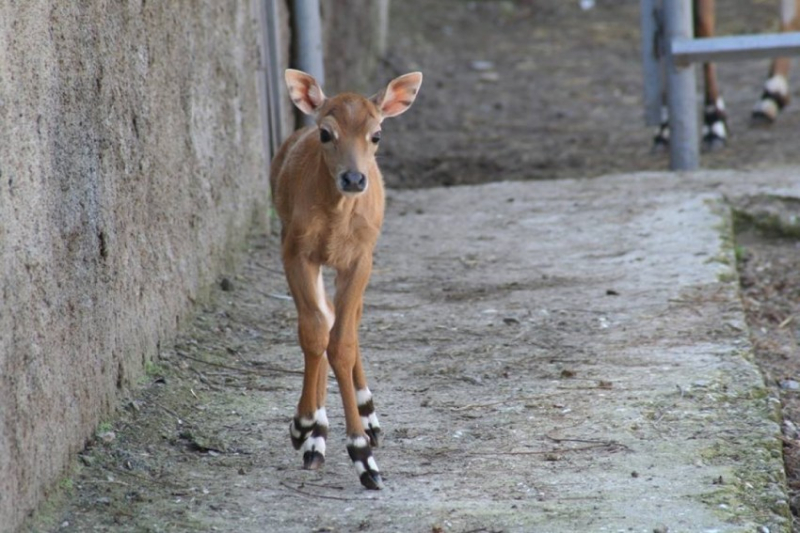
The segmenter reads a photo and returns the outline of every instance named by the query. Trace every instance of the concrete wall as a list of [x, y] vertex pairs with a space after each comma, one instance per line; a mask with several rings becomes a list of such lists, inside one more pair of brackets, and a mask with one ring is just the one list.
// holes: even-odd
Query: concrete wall
[[258, 59], [255, 1], [27, 0], [0, 2], [0, 531], [13, 531], [60, 477], [99, 421], [113, 410], [119, 393], [141, 376], [144, 362], [157, 356], [160, 343], [168, 342], [182, 316], [234, 254], [258, 210], [263, 210], [268, 199], [255, 77]]

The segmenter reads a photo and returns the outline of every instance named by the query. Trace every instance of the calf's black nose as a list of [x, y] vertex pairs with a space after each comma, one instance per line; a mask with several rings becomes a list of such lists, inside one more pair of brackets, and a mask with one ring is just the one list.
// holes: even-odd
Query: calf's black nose
[[340, 184], [342, 192], [362, 192], [366, 189], [367, 183], [366, 176], [360, 172], [349, 170], [344, 172], [340, 176]]

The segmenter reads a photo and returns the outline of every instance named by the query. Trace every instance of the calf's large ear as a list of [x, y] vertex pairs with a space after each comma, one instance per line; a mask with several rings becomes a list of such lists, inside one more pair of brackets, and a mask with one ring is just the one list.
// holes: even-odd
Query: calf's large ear
[[316, 113], [323, 104], [326, 98], [317, 81], [310, 75], [299, 70], [291, 69], [285, 70], [285, 80], [289, 91], [289, 95], [293, 103], [304, 113], [308, 115], [312, 115]]
[[403, 113], [411, 106], [415, 99], [421, 85], [423, 76], [421, 72], [412, 72], [399, 77], [391, 81], [385, 89], [377, 93], [371, 97], [371, 101], [377, 106], [381, 113], [383, 118], [388, 118], [397, 116]]

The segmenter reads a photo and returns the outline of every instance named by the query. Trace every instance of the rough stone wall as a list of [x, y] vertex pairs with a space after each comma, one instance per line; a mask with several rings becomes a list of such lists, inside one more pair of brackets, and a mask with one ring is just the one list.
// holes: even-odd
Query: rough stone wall
[[168, 341], [182, 316], [232, 256], [258, 211], [265, 207], [268, 191], [255, 78], [258, 58], [255, 0], [173, 0], [163, 2], [140, 0], [10, 0], [0, 2], [0, 531], [13, 531], [60, 477], [100, 420], [112, 411], [120, 392], [142, 375], [144, 363], [157, 355], [159, 343]]

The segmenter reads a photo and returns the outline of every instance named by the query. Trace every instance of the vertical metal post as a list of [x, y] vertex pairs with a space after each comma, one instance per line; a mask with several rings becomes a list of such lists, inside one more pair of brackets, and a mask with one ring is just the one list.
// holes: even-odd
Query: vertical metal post
[[283, 109], [286, 102], [281, 97], [281, 87], [285, 81], [281, 64], [280, 22], [276, 0], [265, 0], [267, 41], [268, 47], [268, 61], [267, 66], [268, 78], [269, 116], [271, 131], [271, 148], [273, 156], [276, 152], [287, 135], [284, 131], [283, 116]]
[[[296, 49], [296, 62], [297, 68], [313, 76], [321, 86], [324, 86], [324, 70], [322, 40], [322, 31], [319, 0], [293, 0], [293, 14]], [[304, 115], [304, 121], [307, 125], [313, 123], [313, 118]]]
[[670, 169], [675, 170], [696, 170], [699, 165], [699, 136], [697, 114], [696, 76], [693, 64], [682, 66], [676, 65], [671, 52], [671, 44], [673, 40], [693, 38], [693, 14], [690, 0], [668, 0], [663, 3], [666, 49], [667, 100], [669, 111], [670, 133]]
[[265, 161], [269, 161], [273, 155], [272, 144], [272, 136], [270, 114], [270, 98], [269, 89], [271, 72], [269, 58], [269, 28], [267, 18], [266, 3], [270, 0], [264, 0], [256, 3], [257, 16], [260, 30], [258, 42], [260, 63], [257, 69], [256, 81], [259, 95], [259, 112], [262, 131], [263, 152]]
[[661, 109], [663, 105], [662, 97], [663, 93], [661, 56], [662, 32], [660, 0], [640, 0], [641, 43], [643, 67], [643, 79], [645, 114], [645, 125], [650, 126], [658, 126], [661, 122]]

